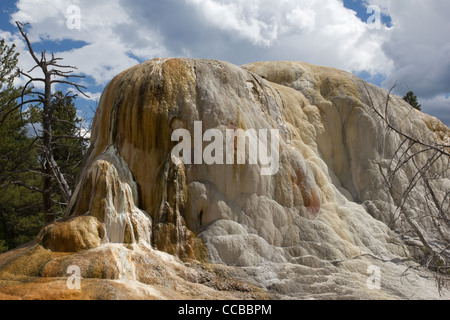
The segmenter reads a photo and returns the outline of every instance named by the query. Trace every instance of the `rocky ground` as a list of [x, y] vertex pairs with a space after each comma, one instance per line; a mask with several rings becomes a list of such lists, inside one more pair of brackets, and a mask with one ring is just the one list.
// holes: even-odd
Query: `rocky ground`
[[[382, 170], [386, 169], [402, 141], [398, 135], [389, 131], [374, 113], [372, 106], [385, 106], [388, 93], [346, 72], [299, 62], [261, 62], [240, 67], [221, 61], [181, 59], [155, 59], [125, 71], [112, 80], [104, 92], [94, 120], [91, 145], [65, 220], [47, 226], [34, 243], [0, 256], [0, 299], [362, 299], [449, 299], [448, 290], [439, 296], [433, 273], [422, 268], [415, 262], [420, 256], [419, 244], [408, 231], [404, 220], [392, 218], [400, 201], [385, 189]], [[246, 154], [246, 164], [223, 165], [187, 164], [171, 152], [177, 143], [170, 138], [175, 130], [182, 129], [195, 134], [195, 121], [202, 121], [202, 133], [215, 128], [224, 133], [230, 129], [279, 130], [280, 140], [278, 151], [279, 170], [272, 175], [262, 175], [263, 163], [249, 164], [250, 154]], [[438, 120], [414, 110], [401, 99], [393, 96], [390, 103], [390, 117], [402, 130], [430, 141], [449, 141], [450, 130]], [[404, 206], [433, 242], [431, 221], [421, 217], [423, 192], [419, 187], [411, 193]], [[396, 181], [396, 187], [401, 192], [414, 174], [414, 166], [404, 166]], [[78, 267], [81, 274], [81, 290], [68, 290], [71, 267]], [[445, 170], [439, 181], [438, 196], [450, 189], [450, 177]], [[448, 165], [443, 158], [429, 169], [439, 173]], [[417, 162], [424, 163], [429, 159], [425, 153]], [[254, 145], [248, 149], [258, 152]]]

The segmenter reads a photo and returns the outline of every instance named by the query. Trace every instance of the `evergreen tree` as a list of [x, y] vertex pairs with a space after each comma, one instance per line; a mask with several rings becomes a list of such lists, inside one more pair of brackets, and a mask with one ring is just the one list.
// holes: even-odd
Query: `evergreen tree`
[[410, 91], [402, 98], [407, 102], [414, 108], [420, 111], [421, 111], [421, 106], [418, 102], [418, 98], [417, 97], [414, 93], [415, 92]]
[[34, 238], [42, 225], [42, 207], [38, 190], [39, 180], [32, 172], [38, 166], [37, 155], [37, 150], [34, 144], [34, 140], [27, 135], [27, 112], [21, 112], [16, 99], [22, 94], [22, 88], [14, 88], [14, 81], [18, 76], [16, 69], [18, 58], [14, 45], [8, 47], [2, 39], [0, 45], [0, 167], [0, 252], [14, 248]]
[[0, 133], [1, 140], [0, 145], [0, 188], [5, 185], [5, 181], [10, 181], [19, 174], [23, 173], [24, 164], [29, 162], [30, 157], [34, 150], [31, 142], [27, 135], [27, 117], [17, 106], [17, 98], [21, 96], [22, 88], [14, 88], [14, 80], [19, 76], [16, 67], [18, 60], [18, 55], [15, 51], [15, 46], [8, 47], [2, 39], [0, 42]]
[[[0, 43], [0, 214], [0, 253], [17, 247], [35, 238], [44, 223], [48, 223], [63, 215], [75, 184], [77, 175], [84, 153], [87, 149], [87, 139], [83, 138], [80, 126], [82, 120], [77, 117], [77, 111], [73, 102], [74, 97], [71, 92], [65, 95], [61, 92], [52, 93], [52, 85], [59, 84], [74, 86], [79, 91], [84, 88], [67, 80], [73, 77], [83, 78], [62, 70], [77, 68], [58, 65], [60, 59], [53, 56], [49, 61], [44, 51], [41, 55], [41, 61], [35, 54], [21, 23], [16, 23], [26, 42], [37, 67], [42, 70], [44, 77], [37, 79], [17, 69], [18, 56], [14, 46], [8, 47], [2, 39]], [[16, 88], [13, 81], [20, 75], [29, 80], [24, 87]], [[35, 81], [45, 82], [45, 91], [41, 92], [33, 87]]]
[[53, 103], [55, 110], [55, 117], [53, 127], [54, 132], [53, 145], [53, 150], [56, 161], [60, 167], [62, 172], [67, 178], [69, 185], [72, 190], [74, 189], [76, 180], [83, 157], [88, 147], [87, 140], [83, 138], [82, 127], [81, 129], [82, 120], [77, 115], [77, 110], [73, 101], [73, 97], [69, 96], [64, 96], [62, 92], [55, 93], [52, 103]]

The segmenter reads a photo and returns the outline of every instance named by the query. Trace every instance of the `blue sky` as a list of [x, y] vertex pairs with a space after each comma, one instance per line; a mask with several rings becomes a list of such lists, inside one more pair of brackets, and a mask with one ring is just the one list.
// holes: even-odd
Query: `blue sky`
[[[450, 25], [447, 15], [450, 10], [450, 1], [431, 0], [282, 0], [96, 0], [1, 0], [0, 5], [0, 37], [15, 43], [21, 55], [20, 63], [23, 70], [32, 65], [13, 21], [18, 20], [31, 23], [29, 34], [36, 51], [45, 50], [65, 59], [64, 63], [77, 66], [85, 78], [84, 82], [92, 99], [77, 99], [78, 108], [90, 117], [105, 86], [116, 74], [136, 64], [155, 57], [178, 57], [209, 58], [229, 61], [238, 65], [261, 60], [295, 60], [334, 67], [349, 71], [377, 85], [387, 88], [395, 83], [399, 84], [396, 95], [404, 95], [409, 89], [417, 93], [423, 106], [423, 111], [439, 118], [450, 126], [450, 37], [448, 33]], [[74, 4], [80, 11], [80, 29], [69, 29], [67, 23], [70, 13], [66, 10]], [[368, 23], [374, 12], [366, 10], [368, 5], [375, 5], [381, 11], [379, 28], [373, 28]]]

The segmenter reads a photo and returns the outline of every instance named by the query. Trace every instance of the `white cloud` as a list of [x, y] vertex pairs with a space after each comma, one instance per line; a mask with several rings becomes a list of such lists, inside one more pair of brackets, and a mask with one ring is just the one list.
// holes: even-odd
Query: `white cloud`
[[[16, 4], [19, 10], [11, 17], [11, 21], [17, 21], [29, 22], [32, 26], [28, 33], [31, 41], [36, 42], [43, 40], [49, 40], [58, 41], [63, 40], [82, 41], [87, 44], [83, 47], [68, 51], [55, 53], [64, 59], [65, 64], [77, 66], [80, 72], [94, 79], [97, 85], [104, 85], [114, 76], [124, 70], [138, 63], [136, 59], [130, 57], [129, 52], [133, 52], [134, 48], [127, 46], [127, 43], [118, 37], [117, 32], [123, 27], [131, 25], [135, 30], [139, 30], [139, 26], [133, 24], [133, 18], [127, 15], [122, 3], [118, 0], [100, 0], [92, 1], [80, 0], [76, 1], [70, 0], [61, 0], [57, 1], [49, 0], [21, 0]], [[81, 13], [81, 30], [67, 28], [67, 8], [72, 5], [79, 6]], [[158, 49], [153, 47], [144, 48], [137, 46], [137, 57], [143, 57], [142, 51], [146, 49], [151, 52], [158, 53]], [[136, 37], [132, 34], [131, 38]]]
[[425, 98], [429, 98], [438, 94], [445, 94], [450, 93], [450, 38], [448, 34], [450, 27], [450, 21], [447, 16], [450, 11], [450, 1], [444, 1], [398, 0], [394, 1], [382, 0], [369, 0], [370, 3], [384, 5], [386, 13], [391, 16], [393, 27], [383, 46], [385, 53], [394, 63], [394, 68], [388, 79], [389, 82], [406, 82], [409, 88]]
[[423, 102], [422, 111], [438, 117], [450, 127], [450, 104], [448, 98], [444, 97], [450, 93], [450, 38], [448, 34], [450, 27], [450, 21], [448, 17], [450, 10], [450, 1], [431, 0], [433, 1], [409, 0], [368, 0], [368, 2], [382, 6], [385, 13], [391, 16], [393, 26], [388, 38], [383, 42], [383, 49], [389, 59], [393, 61], [394, 67], [385, 82], [386, 87], [399, 82], [405, 89], [403, 94], [410, 90], [415, 92]]
[[[13, 15], [12, 20], [28, 21], [33, 25], [30, 35], [34, 42], [41, 39], [58, 40], [67, 39], [87, 42], [86, 46], [67, 52], [58, 53], [69, 63], [78, 66], [80, 71], [94, 78], [97, 84], [106, 84], [115, 74], [139, 62], [128, 53], [142, 60], [162, 55], [173, 56], [183, 55], [212, 58], [217, 51], [222, 59], [237, 63], [253, 61], [252, 55], [269, 60], [287, 59], [292, 60], [306, 60], [314, 63], [330, 65], [352, 71], [368, 71], [372, 73], [388, 73], [390, 65], [380, 48], [382, 39], [355, 16], [354, 12], [344, 8], [340, 0], [286, 0], [282, 1], [262, 0], [238, 0], [234, 1], [218, 0], [151, 1], [89, 0], [64, 0], [56, 1], [19, 0], [17, 6], [19, 10]], [[71, 30], [66, 26], [67, 8], [71, 5], [77, 5], [81, 10], [81, 30]]]
[[[219, 30], [236, 32], [240, 36], [249, 39], [255, 44], [270, 45], [272, 41], [276, 38], [276, 26], [268, 24], [265, 22], [257, 18], [253, 1], [246, 2], [251, 6], [243, 6], [242, 2], [235, 3], [231, 2], [223, 3], [212, 0], [187, 0], [186, 2], [197, 8], [201, 12], [204, 19]], [[250, 7], [250, 10], [244, 10], [246, 8]]]
[[[364, 0], [368, 4], [380, 5], [383, 13], [392, 17], [392, 27], [373, 30], [356, 16], [355, 12], [344, 7], [342, 0], [129, 0], [17, 0], [18, 11], [11, 17], [11, 21], [18, 20], [32, 23], [32, 28], [29, 33], [33, 41], [66, 39], [85, 42], [84, 46], [57, 54], [65, 59], [65, 63], [77, 66], [80, 72], [94, 79], [96, 85], [105, 85], [113, 76], [143, 60], [155, 57], [180, 56], [221, 59], [237, 64], [266, 60], [299, 60], [322, 65], [327, 65], [357, 73], [364, 71], [373, 76], [387, 77], [386, 83], [407, 82], [408, 87], [426, 100], [450, 92], [450, 45], [447, 32], [450, 28], [450, 21], [446, 16], [450, 10], [450, 2], [438, 0], [431, 1], [411, 0]], [[72, 30], [67, 27], [67, 7], [77, 5], [81, 11], [81, 30]], [[21, 62], [25, 69], [33, 63], [28, 58]], [[18, 36], [12, 34], [8, 36], [18, 43]], [[25, 46], [18, 44], [18, 48], [24, 53]]]
[[288, 23], [288, 25], [301, 31], [310, 32], [314, 31], [316, 28], [316, 19], [317, 13], [310, 7], [302, 8], [296, 7], [290, 12], [286, 14], [286, 20]]
[[186, 0], [187, 4], [191, 4], [201, 13], [201, 17], [206, 21], [207, 27], [219, 29], [230, 37], [246, 39], [253, 44], [253, 50], [241, 49], [236, 45], [236, 51], [243, 51], [239, 56], [248, 62], [252, 61], [250, 54], [260, 51], [257, 55], [266, 60], [305, 60], [309, 62], [333, 66], [351, 71], [367, 71], [373, 74], [379, 73], [387, 74], [392, 66], [381, 49], [384, 35], [369, 30], [368, 26], [357, 17], [353, 11], [346, 9], [340, 0], [286, 0], [282, 1], [262, 0], [241, 0], [237, 1], [215, 0]]

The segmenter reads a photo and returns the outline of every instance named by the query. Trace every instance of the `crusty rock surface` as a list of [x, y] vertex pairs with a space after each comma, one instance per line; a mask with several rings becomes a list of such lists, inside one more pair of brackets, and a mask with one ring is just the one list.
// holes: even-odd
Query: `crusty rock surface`
[[76, 217], [67, 221], [53, 223], [47, 226], [43, 229], [38, 237], [43, 248], [56, 252], [78, 252], [95, 248], [101, 245], [102, 240], [104, 236], [104, 228], [98, 219], [92, 216], [83, 216], [81, 217]]
[[[236, 270], [225, 266], [194, 262], [188, 264], [171, 255], [144, 246], [110, 243], [76, 253], [54, 252], [36, 244], [14, 250], [0, 256], [0, 300], [163, 300], [182, 300], [186, 299], [215, 300], [265, 300], [269, 298], [268, 294], [259, 288], [234, 279]], [[80, 269], [80, 287], [71, 287], [74, 266]]]
[[[163, 298], [189, 297], [226, 299], [235, 297], [258, 298], [267, 296], [283, 299], [440, 299], [431, 272], [414, 270], [417, 250], [392, 230], [405, 231], [404, 222], [392, 216], [399, 199], [385, 191], [381, 170], [386, 169], [401, 142], [400, 137], [387, 130], [371, 109], [371, 101], [376, 106], [384, 105], [388, 93], [346, 72], [299, 62], [260, 62], [239, 67], [222, 61], [183, 59], [155, 59], [125, 71], [112, 80], [103, 94], [93, 124], [91, 146], [68, 211], [68, 220], [45, 229], [36, 243], [0, 257], [0, 298], [16, 297], [29, 298], [26, 291], [54, 279], [53, 286], [59, 287], [67, 265], [79, 265], [83, 271], [85, 297], [93, 298], [142, 297]], [[280, 170], [272, 176], [261, 175], [262, 165], [228, 165], [184, 164], [170, 153], [176, 144], [170, 138], [175, 129], [185, 129], [194, 134], [194, 121], [202, 121], [204, 132], [209, 129], [277, 129], [280, 133]], [[430, 141], [449, 141], [450, 130], [436, 119], [415, 111], [400, 98], [391, 97], [390, 117], [402, 130]], [[179, 279], [180, 275], [198, 272], [208, 262], [215, 264], [207, 275], [218, 279], [213, 286], [208, 280], [199, 285], [196, 276]], [[371, 265], [381, 269], [381, 290], [368, 289]], [[421, 192], [417, 189], [405, 206], [417, 216], [421, 211]], [[414, 171], [406, 167], [397, 180], [399, 192], [405, 188]], [[442, 192], [449, 191], [450, 179], [448, 171], [441, 180]], [[234, 281], [229, 275], [213, 276], [220, 267], [233, 273]], [[441, 160], [431, 168], [437, 172], [448, 164]], [[35, 276], [35, 281], [21, 286], [20, 280]], [[426, 230], [431, 222], [421, 218], [418, 222]], [[100, 295], [103, 286], [108, 286], [111, 296]], [[86, 241], [64, 240], [67, 234], [75, 239], [86, 237]], [[133, 282], [118, 283], [128, 273]], [[55, 291], [48, 297], [65, 298], [65, 290], [58, 296]], [[20, 287], [21, 294], [14, 295], [14, 286]], [[428, 161], [425, 154], [420, 163]], [[442, 298], [450, 297], [447, 291]]]

